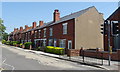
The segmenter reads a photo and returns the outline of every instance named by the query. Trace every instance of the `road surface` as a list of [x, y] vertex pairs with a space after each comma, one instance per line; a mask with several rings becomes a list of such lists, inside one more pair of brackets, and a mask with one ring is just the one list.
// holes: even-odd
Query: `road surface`
[[2, 66], [5, 70], [102, 70], [99, 68], [93, 67], [79, 64], [63, 60], [50, 57], [42, 55], [38, 55], [33, 53], [27, 52], [20, 50], [16, 49], [13, 47], [0, 44], [0, 48], [2, 48], [2, 63], [3, 61]]

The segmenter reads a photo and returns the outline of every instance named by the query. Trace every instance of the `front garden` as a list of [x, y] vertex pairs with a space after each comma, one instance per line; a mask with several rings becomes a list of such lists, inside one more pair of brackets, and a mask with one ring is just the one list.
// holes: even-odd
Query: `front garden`
[[60, 55], [64, 55], [65, 53], [65, 49], [63, 48], [51, 46], [46, 46], [42, 47], [32, 48], [33, 44], [34, 45], [32, 42], [28, 42], [24, 43], [25, 44], [18, 42], [20, 41], [10, 41], [2, 40], [2, 44], [11, 45], [9, 46], [14, 46], [26, 49], [28, 49], [32, 50], [30, 49], [38, 51], [43, 51], [49, 53]]

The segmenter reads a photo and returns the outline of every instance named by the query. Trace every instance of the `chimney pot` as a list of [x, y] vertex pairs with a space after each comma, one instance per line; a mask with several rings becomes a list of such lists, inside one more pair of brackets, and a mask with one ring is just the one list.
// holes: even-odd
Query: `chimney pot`
[[18, 30], [18, 28], [14, 28], [14, 32], [17, 32]]
[[23, 31], [23, 27], [20, 27], [20, 31]]
[[16, 32], [16, 28], [14, 28], [14, 32]]
[[43, 25], [45, 23], [43, 21], [39, 21], [39, 27]]
[[28, 25], [25, 25], [25, 30], [28, 30]]
[[33, 25], [32, 28], [36, 28], [36, 24], [38, 23], [34, 22], [33, 21]]
[[58, 9], [57, 9], [55, 10], [54, 10], [53, 16], [54, 14], [53, 18], [54, 16], [53, 21], [55, 22], [60, 20], [60, 14]]

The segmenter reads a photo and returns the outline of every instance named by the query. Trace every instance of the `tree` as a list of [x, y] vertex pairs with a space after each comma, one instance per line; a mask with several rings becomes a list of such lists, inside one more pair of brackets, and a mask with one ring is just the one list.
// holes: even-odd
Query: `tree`
[[3, 38], [1, 38], [7, 41], [8, 39], [8, 33], [3, 33]]
[[5, 33], [6, 28], [3, 23], [3, 21], [0, 17], [0, 41], [3, 37], [4, 34], [6, 40], [6, 36], [8, 36], [7, 33]]
[[5, 32], [6, 28], [3, 24], [3, 20], [0, 18], [0, 32], [3, 32], [1, 33]]

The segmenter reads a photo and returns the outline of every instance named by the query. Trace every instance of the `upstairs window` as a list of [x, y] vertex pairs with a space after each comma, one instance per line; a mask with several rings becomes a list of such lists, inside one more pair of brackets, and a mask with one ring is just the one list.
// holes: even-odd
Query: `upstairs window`
[[39, 37], [40, 39], [41, 31], [41, 30], [39, 30]]
[[27, 37], [27, 32], [26, 34], [26, 39]]
[[31, 36], [29, 31], [28, 34], [28, 39], [30, 39], [30, 35]]
[[53, 28], [50, 28], [50, 36], [53, 36]]
[[34, 36], [35, 39], [37, 36], [37, 31], [35, 31]]
[[63, 34], [67, 34], [67, 23], [63, 23]]
[[46, 37], [46, 27], [44, 30], [44, 37]]

